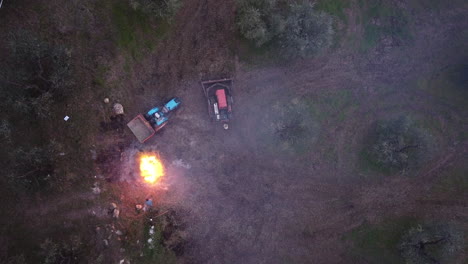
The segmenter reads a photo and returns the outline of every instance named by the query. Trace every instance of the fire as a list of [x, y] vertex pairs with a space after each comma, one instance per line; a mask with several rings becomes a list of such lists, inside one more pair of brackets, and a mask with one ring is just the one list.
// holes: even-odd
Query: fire
[[158, 179], [164, 176], [164, 169], [161, 161], [154, 155], [142, 155], [140, 158], [140, 173], [146, 182], [151, 183], [155, 183], [159, 180]]

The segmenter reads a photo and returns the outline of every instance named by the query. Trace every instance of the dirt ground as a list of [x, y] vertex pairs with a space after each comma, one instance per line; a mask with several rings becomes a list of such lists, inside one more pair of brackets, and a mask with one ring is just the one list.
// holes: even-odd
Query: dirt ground
[[[282, 65], [256, 66], [239, 60], [236, 54], [235, 9], [234, 1], [186, 0], [168, 37], [162, 41], [153, 53], [136, 64], [129, 75], [122, 73], [122, 57], [104, 57], [113, 64], [105, 77], [108, 82], [123, 81], [126, 89], [114, 97], [125, 102], [126, 120], [152, 106], [154, 98], [181, 97], [182, 107], [166, 127], [146, 144], [138, 144], [126, 127], [117, 125], [94, 136], [100, 147], [97, 156], [97, 179], [111, 196], [94, 196], [89, 189], [61, 201], [49, 200], [39, 207], [29, 210], [27, 216], [58, 214], [67, 222], [92, 217], [93, 227], [111, 225], [106, 210], [108, 202], [117, 200], [122, 209], [122, 219], [135, 217], [132, 207], [150, 195], [155, 199], [156, 207], [169, 208], [179, 214], [183, 223], [184, 247], [177, 259], [178, 263], [351, 263], [349, 241], [343, 240], [343, 235], [364, 223], [375, 224], [387, 219], [404, 216], [460, 222], [467, 231], [468, 216], [466, 194], [453, 196], [448, 192], [434, 193], [433, 188], [451, 167], [466, 167], [468, 141], [457, 136], [457, 131], [467, 131], [467, 104], [455, 104], [417, 87], [418, 81], [436, 76], [450, 65], [466, 64], [468, 54], [466, 49], [468, 21], [466, 5], [456, 9], [425, 10], [418, 13], [412, 26], [413, 38], [407, 43], [385, 42], [365, 53], [357, 51], [351, 44], [362, 35], [362, 29], [354, 18], [359, 15], [353, 5], [347, 12], [349, 18], [342, 45], [316, 57]], [[366, 132], [374, 121], [400, 115], [410, 115], [419, 120], [438, 120], [441, 128], [433, 133], [435, 150], [418, 170], [391, 176], [362, 172], [359, 167], [359, 152], [366, 139]], [[271, 135], [278, 108], [302, 103], [302, 99], [318, 106], [320, 114], [311, 117], [314, 124], [302, 140], [305, 150], [296, 151], [292, 146], [284, 146]], [[209, 121], [200, 80], [232, 76], [234, 80], [234, 117], [228, 131]], [[163, 181], [158, 187], [144, 186], [138, 180], [136, 160], [139, 152], [157, 152], [168, 170]], [[79, 200], [95, 200], [88, 207], [67, 209], [59, 214], [56, 209]], [[113, 261], [124, 258], [126, 253], [118, 250], [121, 244], [115, 244]], [[102, 111], [101, 98], [93, 98], [93, 111]], [[331, 94], [333, 101], [322, 100], [322, 94]], [[38, 221], [37, 226], [46, 225]]]
[[[208, 122], [203, 96], [197, 78], [185, 79], [176, 90], [183, 102], [183, 109], [169, 127], [142, 148], [156, 150], [169, 164], [178, 159], [190, 165], [189, 169], [184, 168], [170, 169], [167, 177], [168, 191], [158, 202], [172, 205], [189, 213], [186, 219], [189, 245], [184, 257], [197, 263], [349, 263], [346, 243], [341, 242], [342, 235], [363, 223], [377, 223], [387, 217], [414, 215], [466, 220], [466, 203], [460, 200], [454, 201], [448, 196], [437, 198], [438, 202], [424, 202], [428, 191], [446, 167], [463, 162], [467, 149], [466, 142], [445, 142], [439, 146], [441, 150], [415, 175], [406, 175], [369, 180], [355, 175], [356, 151], [364, 138], [367, 127], [375, 120], [393, 115], [412, 113], [425, 116], [449, 110], [452, 123], [467, 128], [463, 121], [467, 113], [407, 85], [421, 76], [430, 75], [449, 65], [463, 62], [466, 57], [459, 55], [465, 50], [460, 39], [468, 22], [457, 20], [465, 10], [443, 10], [438, 15], [443, 21], [436, 20], [431, 13], [421, 14], [413, 30], [417, 32], [411, 45], [381, 47], [364, 56], [346, 47], [312, 60], [305, 60], [283, 67], [268, 67], [253, 69], [241, 62], [236, 64], [236, 71], [231, 73], [235, 80], [235, 117], [228, 132]], [[333, 116], [322, 122], [320, 137], [306, 154], [297, 155], [282, 151], [266, 151], [261, 126], [276, 102], [286, 105], [297, 97], [306, 97], [324, 92], [348, 89], [358, 99], [358, 105], [345, 120], [339, 121]], [[198, 60], [204, 46], [190, 46], [186, 43], [193, 35], [206, 40], [210, 39], [211, 30], [192, 30], [196, 26], [203, 25], [210, 12], [223, 14], [223, 19], [232, 16], [232, 10], [224, 4], [222, 10], [209, 1], [192, 1], [186, 9], [196, 6], [197, 12], [190, 12], [190, 23], [177, 25], [177, 29], [184, 33], [184, 38], [173, 40], [172, 44], [179, 49], [176, 53], [166, 50], [165, 65]], [[226, 49], [219, 51], [215, 48], [205, 48], [212, 64], [225, 60]], [[336, 160], [328, 160], [324, 152], [330, 144], [336, 149]], [[379, 90], [383, 86], [392, 87], [392, 93], [384, 98]], [[221, 19], [223, 26], [233, 21]], [[194, 72], [207, 72], [196, 66]], [[193, 68], [185, 70], [191, 74]], [[265, 144], [279, 144], [273, 141]], [[185, 68], [177, 66], [178, 71]]]

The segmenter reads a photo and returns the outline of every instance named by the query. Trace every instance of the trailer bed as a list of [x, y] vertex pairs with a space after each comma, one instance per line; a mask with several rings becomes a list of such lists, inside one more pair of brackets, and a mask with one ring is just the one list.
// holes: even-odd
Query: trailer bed
[[144, 115], [138, 114], [134, 119], [130, 121], [127, 125], [129, 128], [141, 143], [143, 143], [150, 138], [155, 134], [155, 131], [149, 123], [143, 116]]

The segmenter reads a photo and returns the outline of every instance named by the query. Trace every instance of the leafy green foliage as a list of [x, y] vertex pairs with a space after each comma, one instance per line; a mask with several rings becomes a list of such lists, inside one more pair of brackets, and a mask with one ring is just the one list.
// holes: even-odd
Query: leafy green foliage
[[346, 16], [344, 12], [344, 9], [348, 8], [350, 5], [350, 1], [344, 0], [319, 0], [316, 5], [316, 8], [323, 11], [338, 17], [339, 18], [344, 21], [346, 21]]
[[34, 146], [27, 148], [17, 148], [13, 151], [9, 152], [9, 156], [8, 158], [11, 162], [9, 166], [11, 170], [8, 176], [8, 181], [12, 187], [22, 189], [38, 189], [43, 187], [51, 182], [53, 176], [55, 159], [59, 154], [61, 147], [59, 143], [53, 141], [44, 146]]
[[426, 225], [418, 225], [409, 229], [400, 242], [399, 249], [403, 258], [405, 259], [406, 263], [418, 264], [435, 263], [448, 263], [464, 246], [464, 236], [462, 231], [453, 224], [428, 224]]
[[9, 43], [11, 54], [7, 59], [0, 64], [4, 70], [0, 73], [0, 99], [4, 102], [3, 107], [16, 109], [19, 113], [30, 113], [40, 117], [47, 117], [50, 113], [50, 109], [55, 101], [63, 99], [73, 83], [73, 79], [71, 75], [71, 69], [70, 54], [64, 47], [56, 45], [51, 45], [35, 37], [33, 33], [24, 31], [19, 32], [11, 35]]
[[377, 122], [371, 130], [369, 137], [369, 143], [365, 152], [365, 158], [375, 166], [373, 167], [386, 171], [400, 171], [418, 165], [426, 145], [425, 141], [420, 130], [406, 117], [402, 117], [396, 119]]
[[43, 264], [70, 263], [80, 263], [78, 258], [82, 250], [82, 242], [79, 236], [73, 236], [69, 241], [63, 242], [59, 244], [54, 241], [50, 239], [46, 239], [40, 246], [41, 252], [42, 257], [43, 255]]
[[405, 233], [409, 229], [416, 223], [415, 219], [409, 218], [403, 218], [399, 219], [394, 219], [386, 221], [378, 225], [371, 225], [366, 223], [354, 229], [348, 233], [343, 238], [352, 242], [352, 246], [350, 249], [350, 254], [360, 260], [364, 263], [382, 263], [380, 264], [402, 263], [402, 259], [398, 251], [398, 246]]
[[312, 144], [317, 140], [321, 126], [314, 116], [311, 115], [306, 101], [299, 98], [293, 98], [292, 100], [284, 101], [265, 101], [264, 107], [266, 115], [259, 118], [259, 122], [257, 131], [259, 139], [258, 142], [264, 146], [268, 152], [281, 152], [284, 154], [303, 154], [308, 152]]
[[279, 30], [278, 26], [282, 18], [277, 15], [273, 15], [275, 12], [277, 1], [275, 0], [262, 0], [258, 1], [252, 0], [243, 0], [238, 2], [239, 6], [238, 11], [237, 24], [241, 34], [247, 39], [253, 41], [256, 46], [259, 47], [270, 41], [276, 34], [277, 36]]
[[402, 9], [396, 6], [389, 1], [380, 0], [376, 1], [371, 1], [359, 0], [360, 6], [363, 12], [362, 22], [364, 26], [364, 40], [361, 47], [361, 51], [365, 51], [376, 46], [382, 38], [389, 38], [394, 43], [399, 43], [410, 38], [408, 14]]
[[289, 4], [284, 1], [264, 0], [260, 1], [246, 0], [238, 0], [237, 26], [242, 36], [248, 40], [252, 41], [257, 47], [268, 45], [272, 46], [279, 50], [281, 55], [286, 58], [306, 57], [314, 54], [330, 46], [334, 32], [332, 26], [333, 19], [328, 15], [322, 12], [316, 11], [310, 3], [303, 1], [297, 3]]
[[410, 218], [399, 218], [385, 221], [381, 224], [375, 225], [364, 224], [344, 236], [344, 239], [349, 240], [354, 244], [349, 254], [366, 263], [409, 263], [413, 264], [442, 263], [449, 263], [464, 248], [464, 235], [462, 230], [454, 223], [430, 223], [420, 224], [416, 219]]
[[330, 16], [322, 12], [315, 11], [312, 5], [313, 4], [305, 3], [291, 5], [290, 12], [286, 18], [284, 24], [284, 29], [279, 36], [279, 40], [281, 48], [285, 57], [289, 58], [300, 57], [306, 57], [310, 55], [315, 54], [331, 45], [333, 34], [334, 34], [332, 25], [333, 21]]

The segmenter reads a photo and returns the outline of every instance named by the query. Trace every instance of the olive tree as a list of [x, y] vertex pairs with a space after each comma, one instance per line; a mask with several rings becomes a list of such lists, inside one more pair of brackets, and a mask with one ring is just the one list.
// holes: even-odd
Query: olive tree
[[82, 254], [83, 248], [83, 242], [81, 237], [75, 235], [70, 238], [71, 239], [63, 240], [59, 243], [58, 243], [49, 238], [40, 244], [40, 254], [43, 258], [43, 264], [68, 263], [82, 263], [80, 258]]
[[51, 186], [57, 180], [54, 175], [57, 159], [63, 150], [63, 146], [59, 143], [55, 141], [51, 141], [42, 146], [17, 147], [15, 150], [9, 151], [7, 159], [9, 160], [8, 168], [5, 169], [7, 173], [7, 177], [10, 187], [20, 190], [29, 189], [34, 189], [36, 190], [47, 186]]
[[274, 37], [276, 36], [281, 29], [282, 18], [279, 13], [276, 0], [239, 0], [238, 3], [237, 25], [242, 36], [251, 41], [258, 47], [263, 45], [268, 42]]
[[332, 41], [334, 33], [332, 25], [333, 23], [332, 17], [325, 13], [315, 10], [313, 5], [305, 1], [298, 1], [291, 4], [287, 1], [281, 0], [238, 0], [237, 21], [237, 26], [242, 36], [246, 39], [251, 41], [258, 47], [270, 44], [277, 49], [283, 57], [287, 58], [306, 57], [314, 54], [329, 47]]
[[73, 85], [73, 79], [71, 73], [71, 67], [70, 52], [60, 45], [52, 45], [37, 38], [32, 32], [22, 31], [10, 35], [9, 46], [10, 56], [0, 63], [2, 70], [0, 73], [0, 98], [4, 103], [3, 107], [12, 108], [23, 113], [31, 113], [41, 117], [45, 117], [49, 115], [50, 109], [54, 101], [64, 98], [68, 90]]
[[400, 171], [417, 165], [421, 160], [426, 144], [422, 131], [416, 127], [414, 123], [407, 117], [401, 117], [399, 118], [376, 122], [370, 131], [366, 150], [365, 150], [367, 159], [374, 165], [377, 167], [387, 171]]
[[464, 246], [464, 236], [462, 231], [453, 224], [433, 224], [419, 225], [410, 229], [402, 238], [399, 247], [400, 253], [407, 263], [411, 264], [446, 263], [458, 253]]
[[332, 25], [333, 21], [331, 16], [323, 12], [315, 11], [312, 4], [304, 2], [305, 3], [293, 4], [291, 5], [289, 14], [285, 19], [284, 28], [278, 37], [283, 55], [288, 58], [301, 57], [306, 57], [315, 54], [320, 51], [327, 48], [331, 45], [334, 32]]

